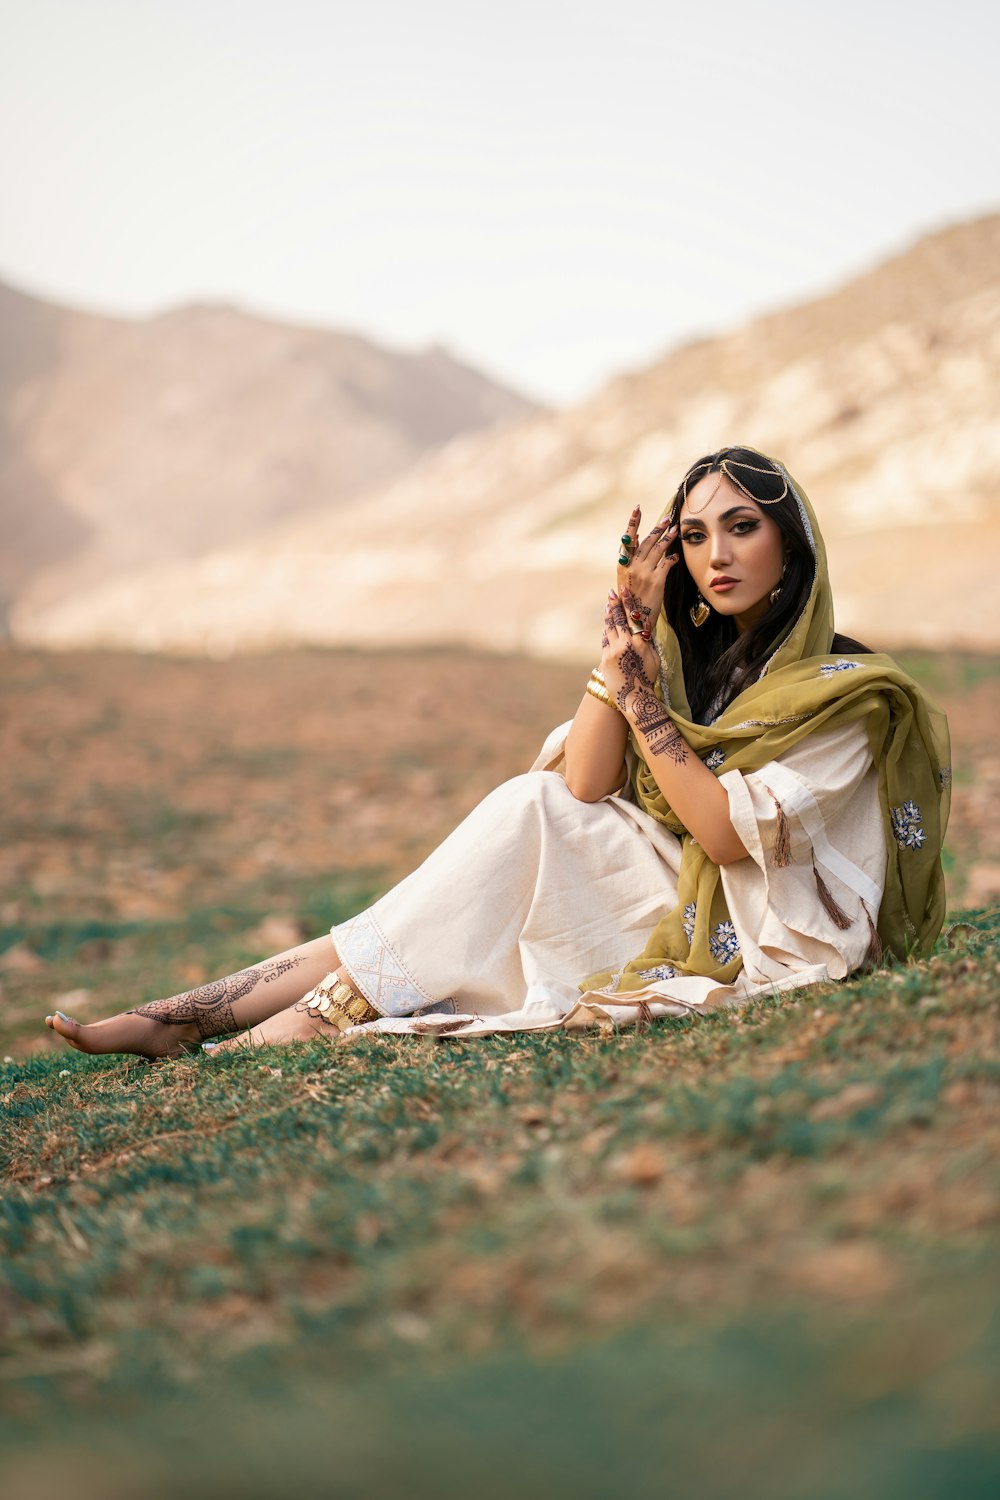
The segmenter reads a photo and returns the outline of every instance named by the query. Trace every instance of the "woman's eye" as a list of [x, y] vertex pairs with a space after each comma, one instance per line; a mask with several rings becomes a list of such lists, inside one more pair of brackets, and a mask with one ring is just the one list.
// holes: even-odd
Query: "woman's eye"
[[748, 534], [757, 529], [759, 523], [754, 520], [745, 520], [736, 523], [733, 529], [735, 534]]
[[692, 531], [685, 533], [682, 539], [685, 544], [692, 543], [696, 543], [704, 539], [703, 538], [704, 534]]

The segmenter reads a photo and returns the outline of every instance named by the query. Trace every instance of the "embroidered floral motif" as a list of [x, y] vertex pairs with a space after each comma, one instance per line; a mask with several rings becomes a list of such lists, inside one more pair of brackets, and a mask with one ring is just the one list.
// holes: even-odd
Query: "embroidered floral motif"
[[829, 678], [838, 673], [858, 668], [862, 665], [859, 662], [851, 660], [845, 660], [832, 663], [825, 663], [819, 668], [819, 672], [822, 677]]
[[918, 849], [926, 842], [926, 835], [922, 827], [920, 807], [912, 801], [908, 801], [890, 810], [894, 836], [900, 848]]
[[692, 942], [694, 933], [696, 918], [696, 903], [692, 902], [685, 905], [682, 920], [682, 925], [684, 932], [689, 944]]
[[740, 946], [734, 926], [729, 920], [717, 924], [709, 940], [709, 947], [712, 955], [718, 963], [723, 964], [728, 963], [740, 953]]
[[724, 763], [725, 759], [725, 753], [721, 747], [715, 747], [706, 758], [704, 763], [708, 769], [714, 770]]
[[638, 971], [639, 977], [647, 980], [656, 981], [666, 980], [677, 977], [677, 970], [672, 966], [668, 964], [663, 964], [647, 970]]
[[952, 784], [952, 767], [949, 765], [940, 768], [938, 774], [939, 784], [942, 790], [949, 790]]

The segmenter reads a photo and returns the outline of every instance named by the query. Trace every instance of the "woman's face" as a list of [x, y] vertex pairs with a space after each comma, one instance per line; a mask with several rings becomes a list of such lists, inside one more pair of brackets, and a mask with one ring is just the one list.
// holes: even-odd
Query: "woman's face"
[[769, 594], [781, 580], [785, 556], [784, 537], [764, 508], [745, 495], [721, 473], [709, 473], [691, 487], [679, 515], [680, 536], [685, 563], [699, 591], [712, 610], [732, 617], [741, 633], [751, 627], [770, 608]]

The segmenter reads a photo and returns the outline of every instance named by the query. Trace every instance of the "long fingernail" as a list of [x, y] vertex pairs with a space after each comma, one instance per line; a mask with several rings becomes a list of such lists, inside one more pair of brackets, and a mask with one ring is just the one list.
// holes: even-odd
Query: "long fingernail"
[[58, 1017], [71, 1024], [76, 1024], [73, 1018], [70, 1017], [58, 1009], [55, 1013]]

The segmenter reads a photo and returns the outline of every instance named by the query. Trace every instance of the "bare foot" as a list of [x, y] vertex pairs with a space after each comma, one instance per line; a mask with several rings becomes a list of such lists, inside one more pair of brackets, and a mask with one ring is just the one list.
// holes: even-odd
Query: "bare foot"
[[111, 1018], [87, 1024], [81, 1023], [58, 1011], [45, 1017], [45, 1024], [76, 1049], [89, 1054], [126, 1053], [152, 1058], [175, 1057], [198, 1049], [201, 1037], [196, 1023], [168, 1024], [130, 1011]]
[[318, 1020], [310, 1010], [300, 1008], [302, 1002], [264, 1021], [241, 1036], [217, 1043], [209, 1042], [204, 1044], [205, 1050], [214, 1056], [223, 1051], [310, 1041], [317, 1037], [330, 1041], [336, 1041], [341, 1034], [337, 1029]]

